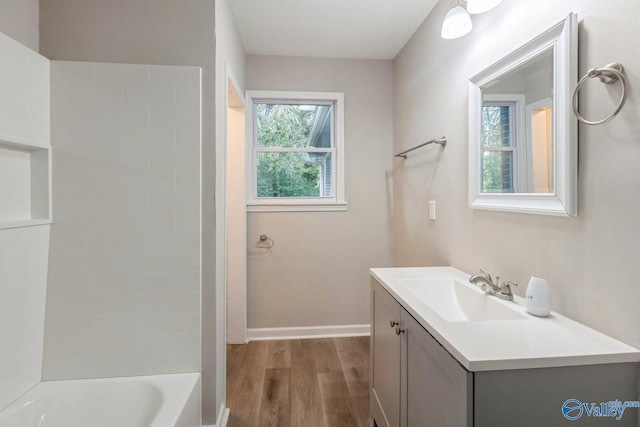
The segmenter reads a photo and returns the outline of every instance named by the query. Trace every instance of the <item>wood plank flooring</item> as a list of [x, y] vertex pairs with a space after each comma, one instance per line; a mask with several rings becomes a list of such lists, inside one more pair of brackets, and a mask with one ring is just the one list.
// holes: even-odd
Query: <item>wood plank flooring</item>
[[255, 341], [246, 345], [227, 345], [227, 404], [230, 409], [229, 427], [369, 427], [369, 337], [351, 337], [342, 338], [265, 341]]

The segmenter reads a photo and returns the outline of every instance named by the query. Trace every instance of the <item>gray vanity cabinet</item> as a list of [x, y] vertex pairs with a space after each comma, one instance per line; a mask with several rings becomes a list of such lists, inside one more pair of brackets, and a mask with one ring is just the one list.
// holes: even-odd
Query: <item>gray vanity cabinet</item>
[[401, 389], [401, 426], [414, 427], [455, 427], [472, 425], [472, 374], [466, 370], [406, 311], [401, 308], [402, 341], [401, 346], [401, 378], [405, 380], [405, 385]]
[[371, 299], [372, 322], [371, 341], [371, 385], [370, 404], [371, 414], [378, 427], [400, 427], [401, 372], [401, 336], [395, 332], [400, 323], [400, 304], [374, 280], [372, 284]]
[[637, 427], [639, 409], [635, 407], [626, 410], [622, 419], [589, 416], [586, 409], [579, 420], [571, 421], [562, 416], [563, 404], [570, 400], [592, 403], [618, 401], [636, 401], [638, 397], [637, 381], [638, 365], [634, 363], [622, 363], [491, 371], [469, 372], [418, 323], [376, 280], [372, 278], [371, 295], [371, 385], [370, 404], [372, 424], [378, 427], [485, 427], [598, 426]]
[[471, 426], [472, 382], [471, 374], [467, 371], [408, 313], [399, 304], [385, 289], [374, 280], [372, 288], [372, 328], [371, 411], [373, 420], [378, 427], [454, 427]]

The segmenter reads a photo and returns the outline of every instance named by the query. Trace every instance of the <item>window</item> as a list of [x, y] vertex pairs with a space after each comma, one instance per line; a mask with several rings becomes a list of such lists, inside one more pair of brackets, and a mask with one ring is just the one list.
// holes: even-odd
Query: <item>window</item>
[[518, 165], [522, 163], [522, 156], [526, 154], [521, 147], [524, 143], [518, 131], [518, 123], [521, 119], [523, 104], [523, 97], [518, 95], [496, 96], [486, 95], [482, 106], [481, 121], [481, 145], [482, 159], [481, 168], [482, 184], [481, 193], [511, 193], [518, 192], [518, 184], [520, 179]]
[[247, 151], [248, 190], [247, 201], [249, 211], [300, 210], [347, 210], [344, 198], [343, 97], [342, 93], [316, 93], [248, 91], [250, 110], [248, 117], [250, 127], [249, 138], [250, 147]]

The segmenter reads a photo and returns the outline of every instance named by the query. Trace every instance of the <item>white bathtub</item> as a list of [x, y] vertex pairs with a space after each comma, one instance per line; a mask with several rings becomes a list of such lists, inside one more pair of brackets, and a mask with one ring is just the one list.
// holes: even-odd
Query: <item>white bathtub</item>
[[0, 427], [173, 427], [192, 427], [201, 425], [200, 420], [201, 385], [199, 373], [181, 374], [103, 379], [52, 381], [42, 382], [24, 395], [0, 413]]

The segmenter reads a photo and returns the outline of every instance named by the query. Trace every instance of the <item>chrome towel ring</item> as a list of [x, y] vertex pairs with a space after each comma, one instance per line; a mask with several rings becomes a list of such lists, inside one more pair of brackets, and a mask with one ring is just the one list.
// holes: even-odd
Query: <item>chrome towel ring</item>
[[[588, 71], [586, 75], [581, 78], [577, 85], [573, 94], [573, 110], [578, 120], [587, 125], [597, 125], [606, 123], [615, 117], [620, 111], [624, 105], [628, 96], [627, 81], [623, 66], [618, 63], [611, 63], [602, 68], [593, 68]], [[578, 111], [578, 94], [582, 86], [587, 80], [588, 79], [598, 77], [602, 83], [611, 84], [620, 81], [622, 88], [622, 94], [619, 102], [615, 110], [607, 117], [601, 120], [595, 121], [586, 120]]]
[[267, 235], [262, 233], [259, 237], [259, 240], [256, 244], [252, 245], [256, 248], [269, 249], [271, 249], [275, 244], [274, 240]]

